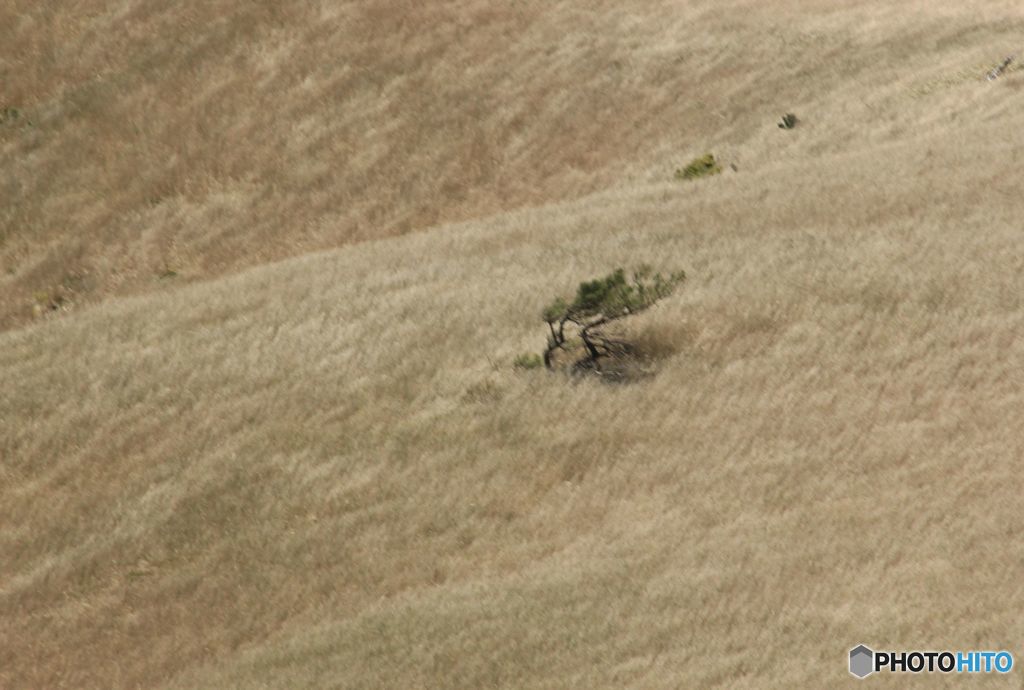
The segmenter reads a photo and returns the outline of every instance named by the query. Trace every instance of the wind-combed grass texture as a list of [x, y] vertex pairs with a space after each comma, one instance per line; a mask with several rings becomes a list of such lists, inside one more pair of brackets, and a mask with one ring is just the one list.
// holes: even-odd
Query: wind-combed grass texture
[[[984, 59], [1022, 27], [1010, 3], [744, 3], [665, 5], [655, 26], [651, 9], [608, 4], [558, 11], [594, 22], [595, 34], [566, 35], [565, 24], [535, 24], [554, 47], [494, 89], [516, 103], [531, 71], [551, 75], [569, 54], [605, 75], [604, 42], [665, 68], [621, 80], [649, 97], [601, 122], [648, 114], [644, 132], [685, 131], [648, 142], [647, 154], [605, 150], [627, 173], [558, 172], [583, 196], [314, 253], [192, 284], [170, 276], [149, 294], [100, 300], [90, 309], [59, 310], [0, 337], [0, 688], [834, 687], [850, 681], [845, 654], [859, 642], [901, 649], [1016, 649], [1024, 634], [1021, 590], [1024, 396], [1024, 260], [1021, 255], [1020, 112], [1014, 73], [916, 96], [912, 85]], [[151, 159], [125, 163], [100, 139], [84, 105], [65, 134], [27, 143], [0, 129], [6, 189], [18, 192], [3, 250], [59, 277], [76, 272], [56, 253], [50, 265], [26, 258], [56, 236], [19, 233], [61, 218], [83, 231], [83, 254], [112, 267], [135, 250], [117, 232], [119, 213], [155, 244], [189, 203], [188, 236], [235, 268], [279, 253], [261, 240], [272, 226], [290, 243], [307, 207], [246, 167], [256, 159], [224, 145], [226, 174], [192, 197], [174, 195], [141, 216], [110, 180], [83, 187], [93, 163], [71, 156], [71, 142], [96, 142], [96, 156], [143, 179]], [[551, 294], [571, 294], [582, 277], [642, 263], [687, 269], [687, 285], [635, 318], [641, 343], [660, 358], [658, 375], [631, 387], [515, 369], [510, 362], [542, 346], [537, 314]], [[129, 53], [144, 67], [189, 50], [216, 52], [224, 42], [165, 48], [147, 61], [138, 45], [159, 26], [256, 33], [260, 12], [296, 15], [258, 3], [218, 20], [198, 4], [79, 8], [97, 26], [140, 26], [82, 56], [82, 81]], [[53, 76], [71, 57], [40, 48], [10, 100], [40, 129], [72, 93]], [[680, 190], [664, 173], [694, 146], [710, 146], [742, 171]], [[15, 37], [75, 35], [69, 15], [44, 3], [0, 22]], [[211, 78], [205, 85], [211, 123], [248, 122], [244, 88]], [[534, 142], [572, 140], [569, 96], [552, 91], [548, 102], [567, 109], [533, 113]], [[143, 88], [106, 90], [105, 108], [148, 101], [158, 123], [184, 84], [165, 101]], [[355, 122], [368, 133], [390, 121], [369, 116], [393, 96], [385, 83], [368, 88]], [[170, 117], [157, 127], [195, 152], [214, 140]], [[685, 120], [657, 121], [677, 99], [672, 79], [694, 79]], [[808, 117], [792, 136], [779, 134], [774, 119], [787, 106]], [[725, 37], [728, 23], [739, 40], [761, 35], [741, 58]], [[261, 248], [237, 263], [231, 248], [244, 237]], [[304, 130], [304, 101], [293, 101], [291, 136]], [[285, 47], [259, 58], [287, 73]], [[191, 264], [171, 258], [153, 265], [185, 275]], [[249, 234], [240, 229], [263, 212], [272, 218]], [[870, 682], [901, 688], [907, 678], [879, 677]], [[1016, 672], [985, 684], [1016, 684]]]
[[[1017, 582], [1020, 474], [1022, 278], [1013, 180], [993, 182], [961, 153], [928, 139], [889, 151], [898, 171], [881, 187], [870, 156], [827, 160], [741, 186], [739, 175], [684, 201], [667, 184], [304, 258], [164, 295], [119, 302], [0, 340], [2, 452], [0, 638], [8, 655], [0, 684], [11, 687], [177, 685], [181, 687], [332, 685], [415, 687], [610, 685], [826, 685], [844, 678], [844, 650], [858, 640], [886, 639], [894, 646], [1011, 646], [1021, 633]], [[597, 274], [625, 257], [690, 266], [688, 288], [638, 318], [652, 324], [677, 324], [683, 347], [649, 383], [620, 389], [491, 367], [536, 344], [537, 295], [572, 289], [549, 278], [574, 253], [582, 273]], [[1016, 152], [995, 144], [983, 150], [992, 166], [1010, 165]], [[932, 178], [922, 196], [922, 177], [936, 167], [959, 175]], [[825, 171], [848, 170], [844, 185], [832, 185]], [[781, 649], [821, 663], [788, 664]]]
[[[725, 104], [725, 92], [698, 104], [677, 98], [729, 69], [755, 67], [750, 59], [723, 51], [755, 30], [710, 17], [692, 27], [702, 10], [655, 2], [629, 12], [616, 3], [565, 4], [530, 0], [502, 6], [483, 0], [280, 3], [194, 0], [165, 7], [142, 3], [68, 3], [49, 0], [0, 9], [0, 66], [5, 71], [2, 98], [35, 124], [0, 129], [0, 328], [23, 325], [36, 317], [32, 296], [58, 285], [69, 271], [89, 278], [73, 303], [78, 307], [114, 295], [165, 289], [164, 266], [174, 265], [179, 282], [208, 278], [274, 259], [419, 230], [441, 223], [580, 196], [634, 178], [634, 166], [670, 139], [680, 149], [690, 136], [717, 130], [713, 121], [682, 134], [677, 123], [703, 119], [702, 111]], [[764, 96], [785, 83], [781, 74], [757, 89]]]
[[[133, 0], [123, 3], [43, 1], [0, 6], [0, 107], [16, 108], [20, 117], [0, 132], [0, 329], [24, 325], [49, 314], [35, 309], [34, 294], [53, 291], [70, 274], [84, 278], [68, 310], [114, 296], [165, 289], [281, 258], [531, 205], [550, 203], [662, 176], [679, 165], [679, 154], [704, 146], [744, 169], [898, 138], [903, 128], [963, 111], [964, 79], [947, 81], [975, 64], [991, 65], [1020, 40], [1020, 23], [1012, 2], [919, 4], [923, 12], [873, 2], [839, 6], [822, 0], [762, 3], [732, 2], [556, 3], [526, 0], [501, 6], [482, 0], [279, 3], [196, 0], [165, 6]], [[800, 107], [822, 125], [802, 130], [799, 141], [771, 141], [763, 129], [782, 107]], [[924, 83], [930, 94], [909, 107]], [[169, 265], [176, 279], [162, 280]]]

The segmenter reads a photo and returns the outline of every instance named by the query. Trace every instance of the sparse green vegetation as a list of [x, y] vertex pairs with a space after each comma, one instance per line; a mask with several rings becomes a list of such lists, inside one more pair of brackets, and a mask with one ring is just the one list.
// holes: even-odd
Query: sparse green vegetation
[[703, 177], [715, 175], [721, 172], [721, 168], [714, 155], [710, 153], [705, 154], [705, 155], [695, 159], [688, 164], [685, 168], [677, 169], [675, 175], [676, 179], [687, 180], [697, 179]]
[[544, 366], [543, 359], [539, 354], [533, 353], [524, 353], [517, 356], [513, 362], [513, 367], [517, 369], [530, 370], [539, 368]]

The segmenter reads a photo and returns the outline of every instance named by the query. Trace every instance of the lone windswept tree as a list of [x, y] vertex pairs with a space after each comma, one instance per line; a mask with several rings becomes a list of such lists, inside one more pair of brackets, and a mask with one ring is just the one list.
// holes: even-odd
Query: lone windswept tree
[[577, 369], [593, 369], [600, 373], [602, 359], [620, 357], [630, 352], [629, 342], [609, 335], [606, 328], [612, 323], [644, 311], [669, 294], [686, 278], [682, 270], [663, 277], [662, 273], [654, 273], [650, 267], [643, 266], [634, 271], [629, 280], [621, 268], [600, 279], [581, 283], [571, 303], [557, 297], [543, 312], [543, 317], [549, 328], [548, 344], [543, 357], [544, 364], [549, 369], [555, 368], [554, 356], [559, 351], [570, 353], [581, 351], [583, 355], [574, 362]]

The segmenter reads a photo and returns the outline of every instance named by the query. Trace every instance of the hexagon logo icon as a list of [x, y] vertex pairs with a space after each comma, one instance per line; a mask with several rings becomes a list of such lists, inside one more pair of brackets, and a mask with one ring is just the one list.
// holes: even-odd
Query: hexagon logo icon
[[856, 677], [862, 679], [873, 673], [874, 669], [873, 659], [874, 653], [871, 649], [862, 644], [850, 650], [849, 655], [849, 672]]

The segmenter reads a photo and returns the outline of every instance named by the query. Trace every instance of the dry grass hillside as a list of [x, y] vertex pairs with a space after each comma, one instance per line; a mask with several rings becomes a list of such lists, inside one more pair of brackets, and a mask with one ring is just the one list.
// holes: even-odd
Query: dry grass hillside
[[[1, 193], [6, 202], [0, 215], [0, 329], [117, 294], [163, 289], [169, 283], [213, 277], [245, 266], [519, 207], [573, 198], [626, 181], [661, 145], [676, 153], [697, 142], [750, 139], [763, 115], [750, 106], [767, 106], [779, 94], [798, 101], [809, 93], [800, 71], [822, 77], [840, 67], [830, 63], [851, 38], [795, 31], [788, 17], [770, 17], [767, 25], [741, 23], [711, 3], [681, 9], [668, 2], [624, 9], [620, 3], [493, 2], [482, 0], [281, 3], [196, 0], [179, 2], [10, 2], [0, 13], [0, 108], [15, 108], [20, 116], [0, 126]], [[866, 52], [846, 67], [869, 69], [878, 61]], [[762, 69], [766, 49], [787, 56]]]
[[[1023, 70], [986, 83], [985, 70], [1024, 46], [1024, 16], [1015, 2], [747, 1], [668, 3], [438, 3], [16, 2], [0, 7], [0, 98], [21, 112], [0, 124], [0, 324], [0, 629], [0, 688], [358, 688], [833, 687], [850, 682], [845, 655], [857, 642], [898, 649], [1008, 649], [1024, 662], [1023, 542], [1024, 315]], [[515, 356], [544, 346], [540, 308], [581, 280], [645, 262], [690, 276], [678, 292], [635, 320], [632, 331], [667, 354], [654, 378], [619, 387], [511, 367]], [[673, 169], [708, 150], [725, 163], [724, 174], [691, 182], [672, 180]], [[889, 677], [870, 681], [891, 688], [957, 679]], [[788, 109], [802, 118], [793, 132], [774, 126]], [[1019, 669], [985, 685], [1021, 686]]]
[[[15, 1], [0, 8], [0, 107], [18, 112], [0, 128], [0, 329], [116, 295], [161, 289], [276, 259], [531, 205], [555, 202], [634, 182], [660, 155], [683, 156], [696, 146], [732, 146], [745, 157], [763, 136], [762, 126], [781, 108], [809, 104], [830, 94], [848, 108], [843, 119], [870, 118], [879, 100], [912, 86], [907, 76], [938, 77], [996, 59], [1005, 44], [1018, 40], [1020, 25], [996, 5], [936, 9], [933, 2], [895, 9], [860, 2], [839, 10], [826, 0], [785, 3], [737, 2], [553, 3], [536, 0], [499, 4], [482, 0], [281, 3], [193, 0], [184, 3]], [[846, 146], [850, 128], [830, 120], [823, 147]]]

